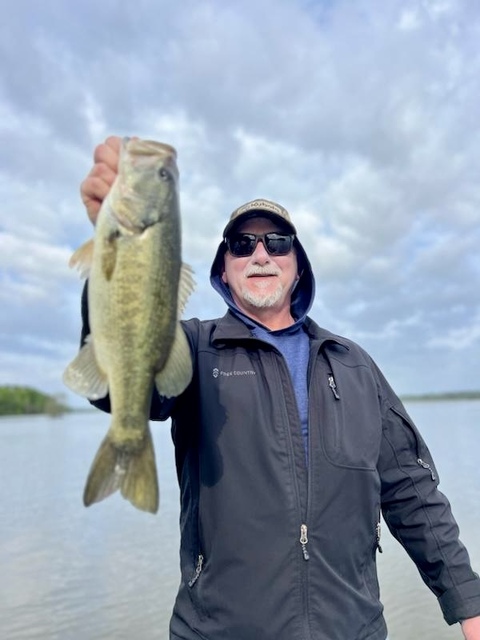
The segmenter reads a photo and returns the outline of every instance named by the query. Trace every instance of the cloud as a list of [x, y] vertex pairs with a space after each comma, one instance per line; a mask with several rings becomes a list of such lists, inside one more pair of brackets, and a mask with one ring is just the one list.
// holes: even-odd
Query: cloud
[[479, 307], [476, 316], [459, 328], [452, 328], [445, 333], [429, 340], [427, 344], [428, 348], [446, 348], [453, 351], [459, 351], [467, 349], [474, 349], [480, 341], [480, 305]]
[[175, 2], [140, 0], [133, 5], [89, 0], [72, 6], [48, 0], [37, 8], [22, 0], [11, 6], [0, 27], [0, 52], [4, 61], [0, 89], [0, 254], [2, 314], [0, 340], [3, 379], [30, 379], [31, 370], [60, 371], [40, 377], [49, 389], [57, 389], [63, 361], [75, 353], [78, 342], [80, 281], [67, 268], [68, 255], [93, 233], [79, 199], [79, 184], [90, 168], [94, 146], [109, 134], [136, 135], [171, 142], [179, 152], [184, 259], [194, 265], [197, 288], [188, 305], [186, 314], [208, 317], [222, 313], [224, 305], [208, 284], [210, 262], [230, 212], [240, 203], [261, 195], [286, 205], [293, 217], [316, 272], [319, 291], [312, 312], [321, 325], [359, 340], [391, 374], [396, 389], [411, 391], [411, 371], [418, 372], [425, 391], [458, 383], [459, 351], [473, 381], [480, 353], [477, 331], [480, 227], [480, 188], [477, 175], [480, 162], [478, 10], [462, 0], [420, 0], [311, 2], [307, 0], [251, 0], [235, 4], [215, 0]]

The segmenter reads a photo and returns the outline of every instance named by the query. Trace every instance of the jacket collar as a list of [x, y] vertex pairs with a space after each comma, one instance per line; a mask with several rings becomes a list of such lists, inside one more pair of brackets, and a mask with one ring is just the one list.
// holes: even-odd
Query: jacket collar
[[[254, 338], [248, 326], [229, 309], [226, 314], [218, 320], [212, 336], [212, 342], [218, 346], [221, 343], [233, 340], [246, 340]], [[305, 323], [305, 328], [308, 334], [313, 340], [318, 341], [319, 348], [325, 343], [335, 343], [349, 350], [349, 346], [348, 341], [320, 327], [310, 318], [306, 316]]]

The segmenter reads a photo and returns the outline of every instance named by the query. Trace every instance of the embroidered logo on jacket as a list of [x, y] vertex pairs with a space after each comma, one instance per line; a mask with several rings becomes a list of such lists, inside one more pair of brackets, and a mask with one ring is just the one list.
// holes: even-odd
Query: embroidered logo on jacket
[[212, 371], [213, 378], [224, 377], [241, 376], [252, 375], [256, 375], [256, 372], [253, 370], [238, 370], [226, 371], [220, 370], [215, 367]]

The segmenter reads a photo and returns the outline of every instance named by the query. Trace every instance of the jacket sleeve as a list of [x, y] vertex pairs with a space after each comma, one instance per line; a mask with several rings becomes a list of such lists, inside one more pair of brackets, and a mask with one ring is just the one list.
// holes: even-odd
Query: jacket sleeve
[[402, 545], [415, 563], [423, 580], [437, 597], [447, 623], [452, 624], [480, 614], [480, 579], [472, 569], [467, 551], [459, 539], [459, 529], [455, 520], [448, 500], [438, 488], [439, 477], [427, 445], [403, 406], [380, 373], [383, 426], [382, 442], [378, 468], [381, 480], [383, 516], [392, 534]]
[[[165, 398], [160, 396], [155, 388], [153, 390], [149, 419], [155, 421], [163, 421], [169, 418], [174, 411], [177, 400], [177, 398]], [[88, 307], [88, 279], [82, 291], [81, 304], [81, 311], [82, 325], [80, 346], [83, 346], [87, 337], [90, 333], [90, 329]], [[110, 413], [111, 409], [109, 394], [103, 398], [96, 400], [88, 400], [92, 405], [105, 412]]]

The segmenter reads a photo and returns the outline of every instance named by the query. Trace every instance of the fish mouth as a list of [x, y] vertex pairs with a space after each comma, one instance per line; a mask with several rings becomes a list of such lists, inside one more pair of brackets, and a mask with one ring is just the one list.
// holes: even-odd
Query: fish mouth
[[125, 137], [123, 138], [119, 165], [119, 174], [127, 167], [157, 167], [159, 171], [164, 168], [173, 175], [176, 181], [178, 180], [177, 155], [176, 149], [170, 145], [156, 141]]
[[126, 151], [134, 155], [150, 156], [155, 155], [153, 156], [163, 155], [169, 158], [176, 159], [177, 155], [176, 149], [172, 146], [168, 144], [155, 141], [142, 139], [125, 137], [123, 140], [123, 144]]
[[148, 205], [149, 198], [160, 198], [168, 204], [174, 198], [178, 180], [178, 169], [176, 163], [176, 152], [175, 148], [165, 143], [133, 137], [124, 137], [122, 142], [116, 187], [112, 202], [110, 215], [121, 230], [120, 235], [141, 235], [150, 228], [164, 221], [165, 217], [162, 207], [156, 208]]

